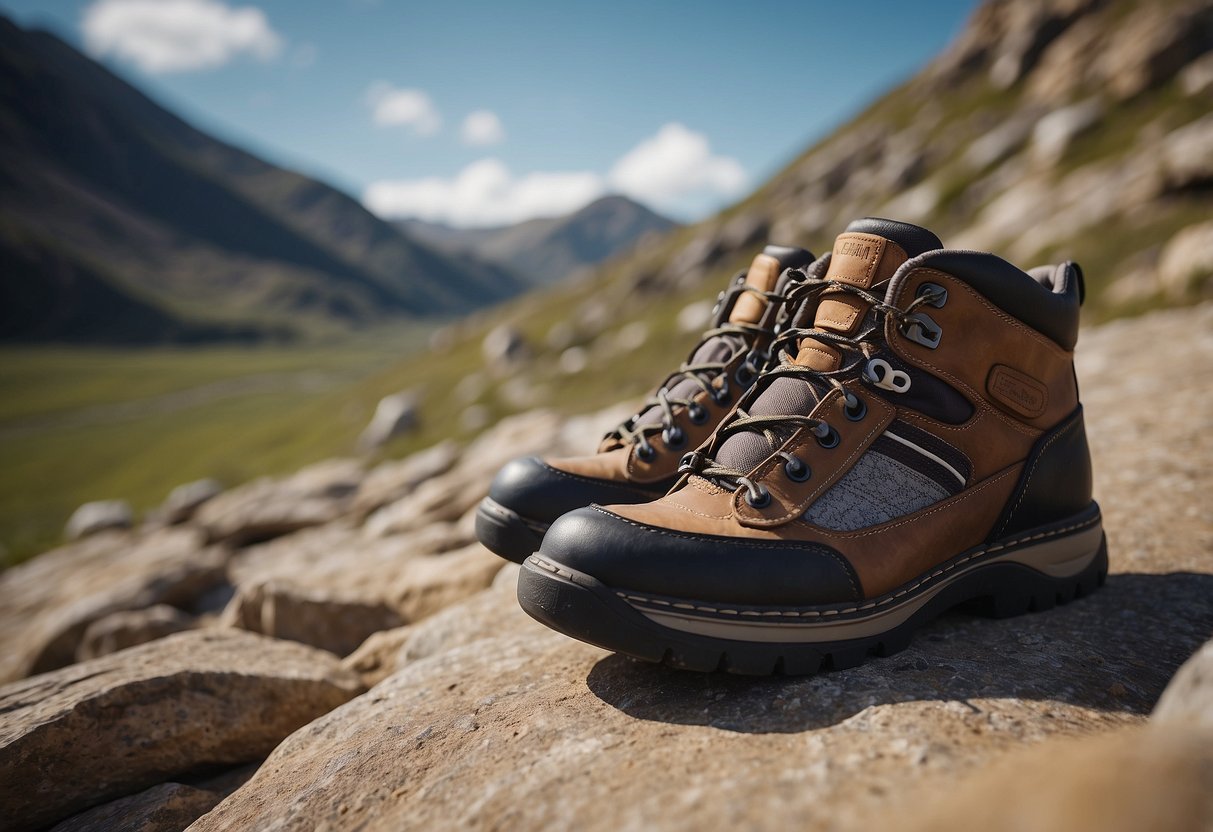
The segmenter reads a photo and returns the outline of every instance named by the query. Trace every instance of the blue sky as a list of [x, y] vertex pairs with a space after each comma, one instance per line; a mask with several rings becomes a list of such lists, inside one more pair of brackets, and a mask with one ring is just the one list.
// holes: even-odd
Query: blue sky
[[570, 210], [599, 193], [622, 190], [682, 220], [699, 218], [742, 196], [876, 95], [914, 72], [957, 34], [975, 1], [846, 3], [802, 2], [695, 3], [611, 2], [398, 2], [374, 0], [0, 0], [0, 9], [23, 24], [49, 27], [199, 126], [276, 162], [316, 175], [361, 198], [382, 214], [416, 214], [461, 225], [493, 224]]

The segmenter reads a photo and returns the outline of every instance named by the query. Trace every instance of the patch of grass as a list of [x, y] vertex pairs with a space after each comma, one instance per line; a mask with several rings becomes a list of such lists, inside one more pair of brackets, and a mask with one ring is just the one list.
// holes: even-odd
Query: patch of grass
[[5, 565], [18, 562], [56, 543], [67, 517], [79, 504], [95, 499], [124, 498], [141, 510], [157, 505], [176, 484], [213, 475], [231, 486], [262, 474], [290, 471], [309, 462], [350, 451], [378, 398], [349, 396], [360, 380], [399, 360], [402, 350], [415, 349], [423, 331], [380, 335], [379, 344], [361, 340], [295, 350], [276, 348], [224, 348], [128, 350], [6, 348], [0, 351], [0, 457], [5, 475], [0, 478], [0, 544]]

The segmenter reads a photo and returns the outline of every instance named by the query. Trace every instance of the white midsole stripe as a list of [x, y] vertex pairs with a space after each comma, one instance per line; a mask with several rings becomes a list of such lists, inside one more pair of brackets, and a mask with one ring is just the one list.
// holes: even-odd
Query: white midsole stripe
[[[887, 632], [905, 621], [940, 591], [971, 570], [958, 569], [928, 589], [862, 618], [846, 621], [789, 622], [785, 623], [721, 619], [642, 607], [632, 606], [654, 622], [672, 629], [725, 639], [769, 642], [808, 643], [865, 637]], [[1103, 535], [1101, 524], [1097, 523], [1080, 532], [1009, 551], [1005, 554], [983, 558], [972, 568], [981, 568], [993, 563], [1012, 562], [1028, 566], [1055, 578], [1065, 578], [1077, 575], [1098, 555]]]
[[965, 477], [960, 472], [937, 455], [918, 445], [898, 435], [886, 430], [883, 435], [888, 437], [914, 450], [937, 463], [953, 474], [963, 487], [966, 483]]

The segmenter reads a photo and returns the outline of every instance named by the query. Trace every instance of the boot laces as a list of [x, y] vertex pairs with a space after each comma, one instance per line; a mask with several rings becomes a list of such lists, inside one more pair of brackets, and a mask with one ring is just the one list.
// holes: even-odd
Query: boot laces
[[[842, 393], [847, 410], [853, 413], [863, 405], [857, 397], [845, 388], [840, 378], [850, 378], [866, 363], [872, 346], [883, 344], [883, 328], [874, 322], [853, 337], [811, 327], [790, 327], [778, 333], [769, 350], [773, 359], [750, 394], [753, 398], [775, 378], [786, 377], [802, 379], [817, 389], [836, 389]], [[807, 479], [809, 466], [790, 452], [777, 450], [784, 440], [775, 431], [779, 428], [809, 429], [824, 448], [834, 447], [840, 441], [836, 430], [824, 419], [798, 414], [750, 415], [739, 406], [731, 418], [717, 429], [714, 442], [717, 447], [730, 436], [747, 431], [761, 432], [773, 453], [785, 459], [785, 470], [793, 481]], [[788, 294], [789, 305], [829, 289], [835, 289], [858, 296], [869, 304], [876, 317], [893, 317], [903, 329], [919, 324], [914, 312], [922, 305], [935, 302], [940, 296], [934, 289], [926, 291], [903, 308], [891, 305], [867, 290], [845, 283], [805, 276]], [[747, 503], [760, 509], [771, 501], [769, 491], [745, 472], [721, 464], [704, 454], [693, 452], [683, 457], [678, 470], [681, 477], [674, 490], [680, 489], [690, 475], [701, 476], [733, 491], [745, 487]], [[794, 363], [801, 340], [808, 337], [833, 345], [845, 356], [858, 356], [837, 370], [829, 373]]]
[[[778, 326], [766, 327], [756, 324], [726, 321], [704, 332], [691, 355], [695, 355], [706, 342], [721, 336], [736, 336], [742, 345], [720, 361], [685, 362], [664, 380], [656, 394], [643, 403], [638, 411], [606, 434], [606, 439], [615, 439], [625, 446], [635, 445], [641, 458], [650, 459], [656, 452], [648, 438], [662, 432], [676, 444], [682, 430], [675, 424], [675, 407], [685, 407], [694, 419], [706, 418], [707, 412], [693, 398], [702, 390], [719, 403], [726, 401], [730, 393], [728, 380], [724, 379], [720, 386], [714, 388], [713, 383], [742, 349], [749, 348], [749, 353], [738, 371], [757, 378], [772, 360], [772, 349], [759, 350], [754, 347], [759, 337], [777, 334]], [[785, 304], [788, 295], [743, 285], [738, 290], [764, 299], [768, 304]], [[669, 391], [688, 379], [699, 389], [688, 396], [672, 396]], [[657, 423], [637, 425], [639, 418], [653, 407], [660, 408], [661, 416]]]

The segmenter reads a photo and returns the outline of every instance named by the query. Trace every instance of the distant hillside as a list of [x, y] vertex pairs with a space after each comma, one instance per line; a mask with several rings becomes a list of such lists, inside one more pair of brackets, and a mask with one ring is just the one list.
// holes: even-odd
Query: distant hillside
[[609, 196], [600, 199], [571, 214], [562, 217], [534, 219], [511, 226], [481, 229], [460, 229], [418, 220], [404, 220], [397, 224], [415, 238], [427, 242], [449, 253], [467, 253], [509, 269], [525, 279], [538, 284], [552, 283], [588, 266], [596, 265], [629, 249], [648, 234], [660, 234], [676, 227], [676, 223], [623, 196]]
[[433, 381], [420, 415], [424, 430], [399, 442], [398, 453], [472, 430], [458, 424], [468, 411], [491, 421], [528, 408], [550, 407], [573, 412], [592, 409], [643, 391], [684, 356], [698, 330], [679, 326], [709, 304], [732, 269], [744, 266], [766, 239], [825, 252], [850, 220], [869, 214], [925, 223], [950, 246], [990, 249], [1026, 268], [1071, 257], [1084, 267], [1087, 290], [1084, 314], [1091, 322], [1213, 296], [1213, 0], [1044, 0], [1034, 3], [994, 0], [981, 5], [953, 44], [918, 73], [799, 156], [743, 201], [696, 225], [679, 228], [599, 267], [591, 279], [534, 292], [454, 327], [438, 352], [403, 360], [383, 375], [379, 389], [392, 390], [475, 370], [482, 365], [482, 342], [491, 327], [511, 327], [530, 348], [527, 360], [475, 373], [474, 381], [448, 389]]
[[265, 162], [194, 129], [97, 64], [49, 34], [23, 30], [0, 17], [0, 340], [133, 343], [249, 339], [346, 328], [402, 316], [452, 315], [514, 295], [526, 285], [506, 270], [465, 256], [452, 257], [410, 239], [334, 188]]

